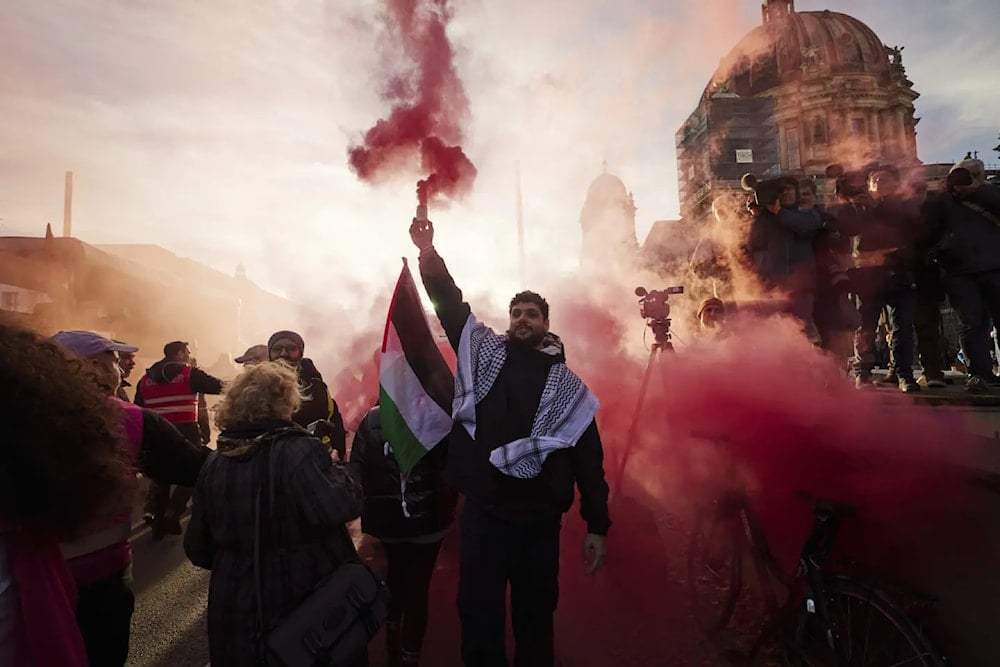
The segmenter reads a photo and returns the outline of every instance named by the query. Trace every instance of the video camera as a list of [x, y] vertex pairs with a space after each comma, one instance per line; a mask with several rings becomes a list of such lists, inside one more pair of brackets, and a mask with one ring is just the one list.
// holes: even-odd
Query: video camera
[[879, 162], [873, 162], [865, 165], [859, 169], [849, 170], [839, 163], [829, 165], [825, 170], [826, 177], [835, 178], [835, 193], [846, 199], [851, 199], [867, 195], [869, 190], [868, 181], [870, 175], [881, 168]]
[[975, 181], [970, 170], [964, 167], [955, 167], [948, 174], [946, 180], [946, 188], [953, 194], [956, 190], [973, 186]]
[[640, 313], [643, 318], [653, 320], [663, 320], [669, 317], [670, 313], [670, 307], [668, 301], [670, 295], [675, 294], [683, 294], [684, 290], [683, 286], [676, 286], [668, 287], [662, 290], [655, 290], [649, 291], [645, 288], [640, 286], [635, 289], [635, 294], [640, 297], [639, 303], [640, 307]]
[[684, 290], [683, 286], [674, 286], [659, 290], [648, 291], [644, 287], [640, 286], [635, 289], [635, 294], [640, 297], [639, 303], [641, 316], [647, 320], [647, 324], [653, 332], [656, 343], [653, 349], [665, 349], [672, 350], [671, 335], [670, 329], [671, 323], [670, 316], [669, 296], [673, 294], [683, 294]]

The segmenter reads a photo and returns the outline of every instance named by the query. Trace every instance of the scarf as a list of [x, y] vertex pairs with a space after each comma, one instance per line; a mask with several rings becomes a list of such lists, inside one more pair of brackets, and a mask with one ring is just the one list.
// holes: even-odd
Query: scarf
[[[599, 407], [599, 402], [582, 381], [563, 362], [552, 365], [548, 373], [529, 437], [514, 440], [492, 451], [490, 455], [490, 463], [505, 475], [522, 479], [538, 477], [546, 459], [552, 452], [574, 446], [592, 421]], [[470, 314], [463, 328], [458, 349], [453, 419], [463, 427], [473, 439], [476, 435], [476, 407], [492, 388], [507, 358], [507, 337], [497, 334]], [[550, 332], [543, 341], [541, 352], [555, 356], [562, 352], [562, 342]]]

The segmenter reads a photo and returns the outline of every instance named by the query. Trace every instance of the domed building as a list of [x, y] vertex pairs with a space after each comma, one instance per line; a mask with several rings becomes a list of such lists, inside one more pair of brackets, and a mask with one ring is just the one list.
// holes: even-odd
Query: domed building
[[[698, 107], [676, 134], [682, 214], [686, 219], [702, 219], [721, 190], [739, 188], [739, 174], [750, 172], [760, 176], [822, 176], [827, 165], [837, 162], [854, 168], [875, 160], [894, 163], [902, 169], [919, 165], [917, 160], [914, 103], [918, 95], [907, 78], [902, 62], [902, 47], [886, 47], [870, 27], [852, 16], [827, 10], [796, 12], [793, 0], [763, 0], [761, 25], [753, 29], [724, 57], [703, 92]], [[769, 100], [770, 110], [754, 101]]]
[[608, 173], [605, 165], [604, 172], [593, 181], [589, 187], [580, 218], [582, 232], [581, 267], [585, 269], [604, 269], [610, 264], [620, 267], [634, 263], [638, 253], [638, 246], [636, 234], [636, 208], [632, 195], [618, 177]]

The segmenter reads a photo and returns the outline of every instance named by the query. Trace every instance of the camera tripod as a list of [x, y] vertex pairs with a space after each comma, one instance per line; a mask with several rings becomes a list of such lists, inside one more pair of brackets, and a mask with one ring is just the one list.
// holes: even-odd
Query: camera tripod
[[[654, 340], [644, 373], [639, 392], [633, 412], [633, 416], [627, 434], [625, 444], [619, 463], [612, 493], [612, 497], [619, 497], [625, 469], [635, 441], [651, 376], [657, 361], [663, 351], [674, 352], [670, 328], [671, 320], [667, 317], [648, 320], [647, 325], [653, 331]], [[661, 373], [661, 378], [664, 382], [664, 388], [666, 388], [666, 382]]]

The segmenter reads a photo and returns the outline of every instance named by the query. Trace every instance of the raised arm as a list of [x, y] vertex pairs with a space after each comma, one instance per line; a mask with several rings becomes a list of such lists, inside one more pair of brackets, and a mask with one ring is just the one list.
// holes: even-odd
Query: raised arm
[[462, 331], [471, 312], [470, 306], [464, 301], [461, 290], [457, 287], [444, 262], [433, 246], [433, 224], [429, 221], [414, 219], [410, 229], [411, 239], [420, 251], [419, 260], [420, 273], [425, 288], [433, 304], [437, 315], [453, 348], [457, 351]]

